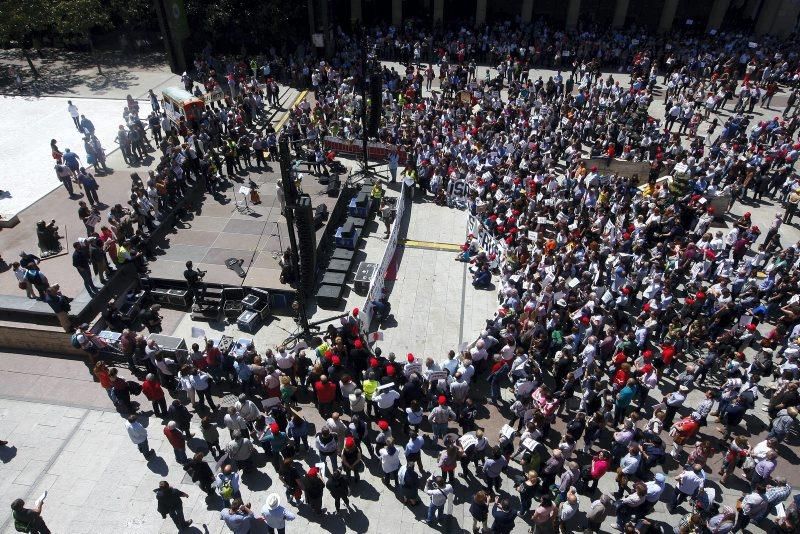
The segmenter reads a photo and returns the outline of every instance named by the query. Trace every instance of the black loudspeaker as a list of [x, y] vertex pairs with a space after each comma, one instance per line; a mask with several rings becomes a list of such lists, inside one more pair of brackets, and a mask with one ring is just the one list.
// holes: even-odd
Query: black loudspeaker
[[370, 77], [369, 94], [370, 100], [370, 105], [368, 117], [368, 135], [371, 137], [377, 137], [380, 125], [382, 97], [382, 78], [380, 74], [372, 74]]
[[308, 195], [303, 195], [299, 198], [297, 210], [295, 210], [298, 241], [300, 283], [305, 291], [310, 294], [314, 287], [316, 268], [315, 261], [316, 241], [314, 221], [314, 211], [312, 207], [311, 200]]

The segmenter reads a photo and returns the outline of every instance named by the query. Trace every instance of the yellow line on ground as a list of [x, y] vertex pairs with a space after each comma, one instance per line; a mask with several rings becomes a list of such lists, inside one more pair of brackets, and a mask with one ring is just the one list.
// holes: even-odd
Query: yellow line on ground
[[299, 94], [280, 120], [275, 127], [275, 131], [278, 132], [289, 118], [291, 110], [299, 104], [305, 97], [308, 91], [304, 90]]
[[447, 251], [459, 251], [462, 245], [457, 244], [422, 241], [415, 240], [400, 239], [400, 243], [405, 246], [411, 248], [420, 248]]

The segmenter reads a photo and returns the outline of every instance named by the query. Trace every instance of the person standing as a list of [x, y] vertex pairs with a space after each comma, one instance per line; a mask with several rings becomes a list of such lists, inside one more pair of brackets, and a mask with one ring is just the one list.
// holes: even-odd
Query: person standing
[[100, 202], [97, 193], [99, 186], [96, 180], [92, 174], [86, 171], [85, 167], [80, 167], [78, 174], [78, 182], [83, 188], [86, 194], [87, 199], [90, 205], [94, 206]]
[[693, 497], [700, 491], [702, 491], [705, 481], [705, 475], [702, 465], [698, 464], [694, 464], [690, 470], [685, 470], [675, 478], [674, 490], [671, 502], [668, 508], [671, 513], [674, 513], [676, 507], [689, 497]]
[[173, 448], [176, 460], [179, 464], [184, 464], [188, 461], [185, 450], [186, 448], [186, 438], [182, 432], [177, 427], [176, 421], [169, 421], [163, 431], [167, 439]]
[[223, 509], [220, 514], [221, 519], [225, 522], [226, 526], [235, 534], [249, 534], [253, 525], [254, 515], [250, 508], [250, 503], [244, 505], [242, 500], [237, 498], [232, 500], [229, 508]]
[[184, 465], [184, 469], [191, 478], [192, 482], [197, 483], [202, 490], [210, 497], [214, 492], [213, 485], [215, 480], [214, 475], [208, 463], [204, 460], [205, 452], [201, 451], [196, 453], [190, 461]]
[[340, 505], [343, 500], [347, 511], [349, 511], [350, 506], [349, 495], [350, 491], [348, 481], [339, 469], [334, 469], [326, 483], [326, 487], [334, 499], [336, 511], [340, 513]]
[[302, 481], [302, 487], [305, 492], [306, 502], [311, 508], [314, 513], [318, 514], [322, 514], [322, 503], [325, 486], [319, 475], [319, 469], [315, 467], [310, 467]]
[[74, 250], [72, 256], [72, 263], [75, 268], [82, 279], [85, 287], [90, 296], [95, 296], [99, 291], [92, 279], [88, 250], [84, 245], [78, 242], [74, 242], [73, 245]]
[[131, 440], [147, 460], [151, 459], [156, 455], [155, 450], [149, 448], [146, 428], [139, 422], [136, 415], [132, 414], [128, 416], [125, 424], [128, 434]]
[[448, 500], [449, 496], [453, 494], [453, 487], [449, 484], [445, 484], [443, 477], [439, 476], [427, 481], [425, 488], [425, 492], [430, 497], [430, 501], [426, 519], [421, 520], [426, 524], [431, 525], [442, 522], [445, 506]]
[[18, 498], [11, 503], [12, 517], [14, 522], [15, 530], [19, 532], [27, 532], [33, 534], [50, 534], [50, 531], [41, 516], [43, 503], [42, 501], [37, 501], [32, 509], [25, 508], [25, 501]]
[[279, 495], [275, 493], [271, 493], [267, 497], [264, 507], [262, 510], [262, 516], [269, 534], [273, 534], [277, 531], [278, 534], [285, 534], [286, 528], [286, 521], [293, 521], [297, 516], [292, 512], [283, 507], [280, 503], [280, 499]]
[[68, 100], [68, 111], [74, 123], [77, 130], [81, 132], [80, 119], [80, 114], [78, 110], [78, 107], [73, 104], [71, 100]]
[[159, 487], [153, 491], [156, 496], [158, 512], [165, 518], [168, 516], [172, 519], [179, 531], [189, 527], [192, 523], [191, 519], [185, 521], [181, 498], [188, 498], [187, 494], [175, 488], [171, 487], [167, 481], [164, 480], [159, 483]]
[[152, 404], [153, 410], [153, 414], [160, 417], [167, 417], [167, 407], [164, 392], [154, 373], [148, 373], [142, 385], [142, 391], [145, 396]]

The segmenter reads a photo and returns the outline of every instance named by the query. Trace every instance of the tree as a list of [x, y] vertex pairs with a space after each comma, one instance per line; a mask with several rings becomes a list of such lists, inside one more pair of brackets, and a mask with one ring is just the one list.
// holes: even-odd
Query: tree
[[110, 16], [99, 0], [54, 0], [53, 5], [55, 6], [56, 32], [64, 36], [77, 35], [87, 40], [99, 74], [103, 74], [99, 61], [97, 57], [91, 35], [91, 31], [96, 28], [104, 28], [110, 25]]
[[38, 72], [34, 65], [30, 56], [30, 49], [33, 39], [38, 35], [45, 34], [52, 30], [54, 25], [53, 10], [53, 4], [42, 0], [0, 0], [0, 42], [18, 42], [24, 56], [34, 76], [38, 76]]

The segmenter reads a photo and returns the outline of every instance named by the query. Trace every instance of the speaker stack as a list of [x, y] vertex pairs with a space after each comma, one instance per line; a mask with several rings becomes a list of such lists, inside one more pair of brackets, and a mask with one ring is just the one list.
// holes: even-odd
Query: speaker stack
[[299, 199], [297, 208], [295, 211], [298, 240], [299, 264], [300, 278], [299, 282], [302, 286], [306, 294], [311, 294], [315, 285], [316, 262], [315, 254], [316, 250], [316, 241], [314, 221], [314, 210], [312, 209], [311, 198], [307, 195], [302, 195]]
[[370, 105], [368, 119], [368, 128], [367, 132], [369, 137], [377, 137], [380, 125], [382, 96], [382, 78], [379, 73], [375, 73], [370, 76], [369, 92], [370, 100]]

